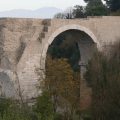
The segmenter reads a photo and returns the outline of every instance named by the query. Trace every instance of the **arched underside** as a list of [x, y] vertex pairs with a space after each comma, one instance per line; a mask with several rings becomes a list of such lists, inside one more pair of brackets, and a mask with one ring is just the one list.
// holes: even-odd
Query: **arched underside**
[[95, 44], [96, 42], [97, 47], [99, 47], [99, 41], [98, 43], [97, 39], [93, 33], [88, 29], [82, 26], [73, 24], [74, 25], [67, 25], [56, 30], [49, 38], [47, 42], [44, 47], [41, 57], [42, 57], [42, 62], [41, 60], [42, 64], [41, 65], [43, 66], [41, 66], [44, 70], [45, 66], [45, 62], [47, 51], [49, 46], [54, 40], [58, 35], [68, 30], [72, 30], [70, 29], [74, 30], [78, 30], [78, 31], [86, 33], [93, 41]]

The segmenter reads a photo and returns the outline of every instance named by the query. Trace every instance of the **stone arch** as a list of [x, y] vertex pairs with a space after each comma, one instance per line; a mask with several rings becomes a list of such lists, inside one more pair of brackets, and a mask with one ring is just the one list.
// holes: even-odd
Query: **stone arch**
[[53, 33], [52, 34], [48, 39], [48, 40], [43, 48], [41, 55], [41, 59], [42, 57], [41, 61], [40, 65], [41, 63], [41, 69], [45, 69], [45, 62], [47, 51], [49, 46], [58, 35], [68, 30], [78, 30], [85, 33], [92, 39], [95, 44], [96, 42], [98, 49], [100, 46], [100, 45], [97, 39], [93, 33], [92, 33], [90, 29], [89, 31], [89, 29], [85, 27], [80, 25], [73, 24], [71, 25], [67, 25], [59, 28]]

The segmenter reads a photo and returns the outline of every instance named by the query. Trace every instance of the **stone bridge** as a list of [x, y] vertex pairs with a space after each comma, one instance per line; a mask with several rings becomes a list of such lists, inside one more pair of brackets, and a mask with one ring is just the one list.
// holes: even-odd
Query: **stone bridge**
[[[93, 51], [93, 49], [96, 45], [99, 50], [106, 50], [103, 48], [109, 48], [112, 44], [114, 42], [118, 39], [120, 39], [120, 17], [104, 16], [103, 17], [99, 17], [80, 19], [70, 19], [72, 20], [60, 19], [45, 20], [41, 19], [25, 19], [5, 18], [1, 18], [0, 21], [0, 95], [3, 96], [19, 98], [21, 95], [25, 98], [23, 99], [28, 99], [35, 98], [41, 91], [38, 90], [38, 85], [39, 87], [43, 75], [39, 76], [38, 76], [37, 71], [36, 71], [39, 67], [42, 72], [45, 68], [45, 64], [46, 54], [49, 46], [58, 35], [64, 32], [69, 31], [73, 31], [69, 33], [70, 37], [74, 37], [78, 40], [78, 43], [80, 51], [80, 55], [81, 57], [80, 62], [81, 70], [84, 71], [84, 65], [86, 65], [88, 60], [89, 60], [92, 55]], [[90, 90], [86, 89], [86, 85], [84, 81], [82, 84], [81, 89], [87, 90], [82, 92], [85, 96]], [[77, 34], [73, 36], [72, 32]]]

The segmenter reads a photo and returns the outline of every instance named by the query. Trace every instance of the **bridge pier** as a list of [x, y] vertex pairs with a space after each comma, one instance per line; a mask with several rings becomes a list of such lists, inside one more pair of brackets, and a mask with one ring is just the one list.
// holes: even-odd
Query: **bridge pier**
[[89, 38], [81, 38], [83, 39], [79, 40], [78, 47], [79, 45], [80, 54], [80, 58], [81, 56], [79, 64], [80, 68], [81, 81], [80, 82], [80, 110], [84, 110], [89, 109], [89, 108], [91, 105], [91, 100], [92, 90], [89, 86], [87, 82], [84, 77], [85, 71], [86, 73], [86, 68], [89, 60], [90, 60], [94, 53], [96, 49], [96, 43], [95, 43], [90, 39], [92, 38], [87, 39]]

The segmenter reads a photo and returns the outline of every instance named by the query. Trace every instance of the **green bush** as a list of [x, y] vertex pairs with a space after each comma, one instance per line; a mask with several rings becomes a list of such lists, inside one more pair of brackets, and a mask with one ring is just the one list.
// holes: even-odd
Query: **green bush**
[[25, 104], [23, 105], [18, 104], [17, 102], [9, 99], [1, 99], [0, 102], [0, 120], [34, 120], [36, 119], [32, 119], [32, 115], [33, 116], [31, 111], [30, 107], [29, 107], [26, 105]]

